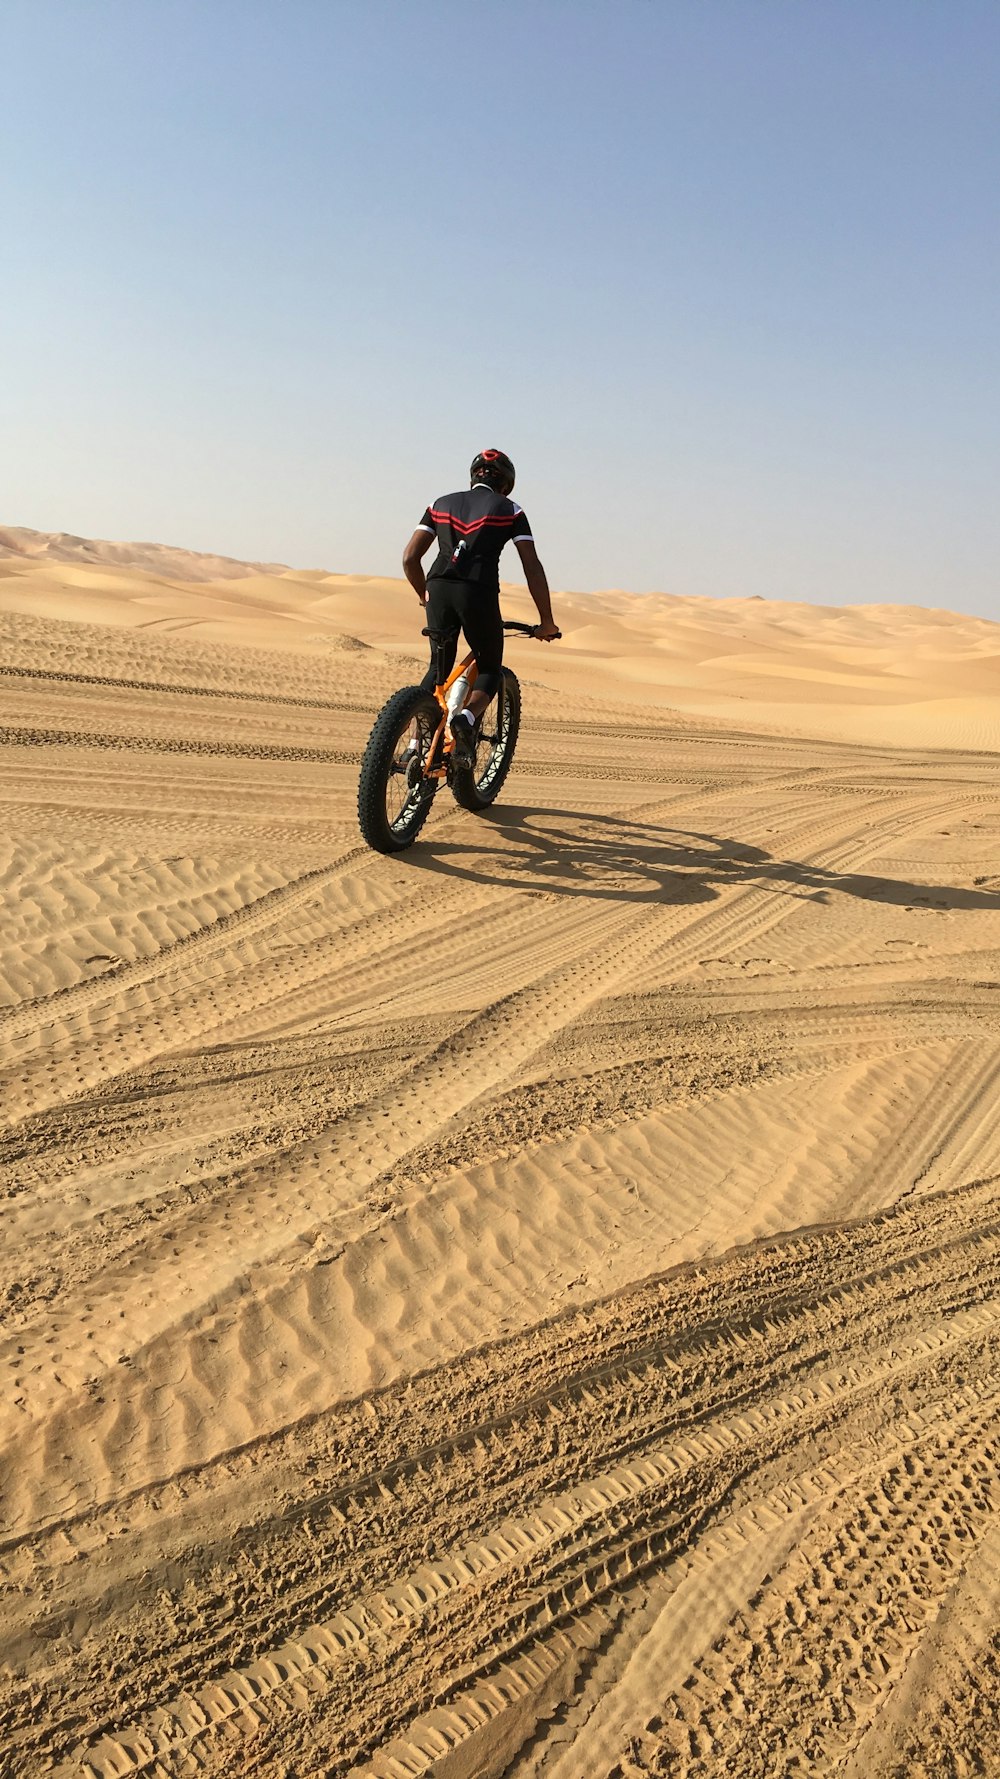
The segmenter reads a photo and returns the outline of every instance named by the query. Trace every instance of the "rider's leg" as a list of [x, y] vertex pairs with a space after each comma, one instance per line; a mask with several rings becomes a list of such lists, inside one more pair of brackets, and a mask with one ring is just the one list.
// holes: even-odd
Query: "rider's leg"
[[[426, 610], [430, 649], [430, 663], [420, 683], [421, 689], [432, 692], [447, 679], [455, 664], [460, 628], [460, 618], [453, 608], [446, 588], [438, 581], [428, 582]], [[416, 749], [418, 745], [417, 725], [415, 720], [410, 729], [410, 749]]]
[[432, 692], [447, 679], [455, 663], [462, 617], [454, 607], [449, 590], [443, 580], [437, 579], [428, 583], [425, 611], [430, 647], [430, 664], [420, 683], [423, 689]]
[[[475, 687], [464, 707], [477, 721], [487, 707], [496, 693], [497, 683], [496, 676], [480, 674]], [[492, 679], [492, 689], [484, 689], [484, 679]]]
[[503, 656], [504, 636], [498, 596], [492, 597], [477, 585], [462, 588], [462, 598], [454, 601], [461, 613], [463, 629], [470, 648], [476, 655], [477, 681], [465, 707], [477, 722], [499, 690]]

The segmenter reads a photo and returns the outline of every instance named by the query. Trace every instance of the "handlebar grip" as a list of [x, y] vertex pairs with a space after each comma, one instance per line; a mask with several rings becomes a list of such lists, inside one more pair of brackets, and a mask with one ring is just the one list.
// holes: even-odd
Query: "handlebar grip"
[[[540, 626], [538, 624], [532, 625], [517, 621], [503, 620], [503, 627], [505, 631], [519, 633], [532, 638], [537, 638]], [[561, 639], [563, 633], [557, 629], [555, 636], [549, 640]]]

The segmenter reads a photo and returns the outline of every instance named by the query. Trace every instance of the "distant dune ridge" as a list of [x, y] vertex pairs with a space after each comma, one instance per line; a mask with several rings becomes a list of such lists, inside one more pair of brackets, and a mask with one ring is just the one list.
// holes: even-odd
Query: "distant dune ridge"
[[114, 542], [88, 539], [65, 533], [43, 533], [24, 528], [0, 527], [0, 561], [11, 557], [25, 560], [112, 566], [160, 574], [166, 579], [188, 582], [199, 582], [230, 578], [245, 578], [251, 574], [289, 572], [283, 564], [250, 563], [211, 553], [194, 552], [177, 547], [146, 542]]
[[[1000, 624], [947, 611], [889, 604], [829, 606], [750, 599], [719, 599], [610, 591], [596, 594], [556, 593], [557, 615], [565, 636], [559, 648], [531, 651], [524, 670], [556, 687], [639, 700], [757, 728], [900, 745], [1000, 748]], [[0, 530], [0, 608], [82, 620], [200, 633], [201, 637], [320, 651], [343, 634], [386, 648], [422, 651], [419, 612], [404, 581], [248, 562], [151, 543], [114, 543], [8, 527]], [[509, 587], [504, 592], [509, 615], [531, 618], [533, 611], [523, 588]]]
[[369, 852], [357, 831], [358, 765], [377, 711], [426, 656], [417, 601], [401, 582], [11, 530], [0, 536], [0, 1768], [1, 1779], [281, 1779], [319, 1772], [337, 1779], [760, 1779], [761, 1773], [868, 1779], [1000, 1773], [1000, 795], [995, 748], [999, 627], [941, 612], [557, 593], [562, 646], [511, 640], [524, 714], [513, 770], [494, 809], [477, 817], [440, 790], [417, 845], [397, 859]]

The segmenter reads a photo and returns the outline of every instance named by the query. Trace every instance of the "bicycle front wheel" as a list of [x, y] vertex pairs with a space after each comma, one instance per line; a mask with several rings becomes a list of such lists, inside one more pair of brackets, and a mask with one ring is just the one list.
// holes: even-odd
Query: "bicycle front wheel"
[[451, 786], [454, 797], [461, 806], [478, 812], [488, 807], [499, 794], [511, 766], [519, 732], [521, 711], [520, 685], [514, 673], [506, 667], [502, 669], [501, 690], [484, 712], [480, 725], [473, 767], [452, 775]]
[[358, 815], [362, 836], [370, 847], [384, 854], [400, 852], [412, 844], [426, 820], [438, 781], [423, 777], [423, 767], [432, 740], [441, 719], [441, 709], [432, 695], [418, 687], [407, 687], [392, 695], [376, 719], [362, 760], [358, 794]]

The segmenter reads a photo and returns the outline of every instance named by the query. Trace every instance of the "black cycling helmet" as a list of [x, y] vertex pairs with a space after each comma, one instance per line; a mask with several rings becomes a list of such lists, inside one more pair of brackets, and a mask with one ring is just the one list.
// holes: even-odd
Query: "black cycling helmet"
[[485, 483], [502, 496], [509, 495], [515, 484], [515, 468], [509, 457], [500, 450], [490, 449], [481, 452], [474, 458], [470, 468], [470, 480], [472, 484], [479, 482]]

